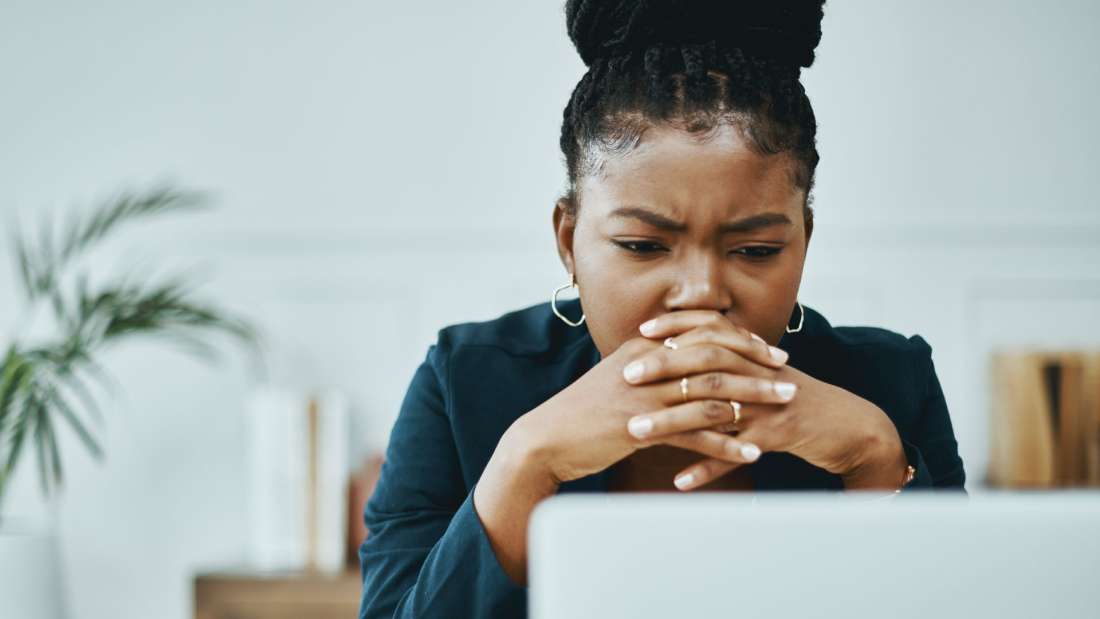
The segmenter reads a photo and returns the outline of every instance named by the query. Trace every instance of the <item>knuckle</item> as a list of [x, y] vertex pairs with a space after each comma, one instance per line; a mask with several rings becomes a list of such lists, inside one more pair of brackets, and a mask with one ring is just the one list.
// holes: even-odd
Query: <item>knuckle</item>
[[725, 457], [726, 451], [727, 441], [732, 440], [729, 436], [716, 432], [709, 432], [707, 435], [707, 449], [706, 453], [715, 457]]
[[669, 361], [668, 354], [663, 351], [659, 351], [650, 356], [650, 362], [646, 365], [649, 365], [653, 373], [659, 374], [664, 372], [669, 366]]
[[713, 394], [722, 391], [725, 382], [724, 377], [721, 373], [713, 372], [702, 375], [702, 386], [706, 393]]
[[726, 458], [731, 459], [734, 461], [739, 462], [744, 461], [740, 451], [743, 443], [739, 440], [730, 438], [725, 441], [722, 446]]
[[774, 395], [774, 390], [772, 386], [773, 384], [771, 380], [759, 379], [754, 381], [755, 385], [756, 397], [763, 399], [771, 399]]
[[647, 436], [648, 437], [653, 437], [658, 436], [665, 432], [667, 424], [666, 420], [662, 414], [650, 414], [648, 416], [652, 424]]
[[717, 422], [725, 419], [727, 415], [726, 412], [728, 408], [725, 404], [717, 400], [707, 400], [702, 403], [702, 410], [704, 418], [709, 421]]
[[759, 358], [771, 361], [771, 355], [768, 344], [756, 340], [752, 340], [751, 345], [754, 351]]
[[716, 431], [726, 433], [733, 433], [732, 435], [736, 436], [739, 429], [738, 424], [737, 424], [731, 422], [718, 425], [713, 428]]
[[720, 475], [720, 471], [718, 469], [717, 462], [713, 460], [707, 460], [699, 463], [697, 466], [697, 472], [696, 476], [702, 479], [710, 480]]

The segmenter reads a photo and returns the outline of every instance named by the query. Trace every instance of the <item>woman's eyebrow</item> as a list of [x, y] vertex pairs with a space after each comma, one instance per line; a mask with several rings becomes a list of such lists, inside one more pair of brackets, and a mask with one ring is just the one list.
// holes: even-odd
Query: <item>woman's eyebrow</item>
[[[720, 224], [718, 228], [719, 234], [744, 233], [775, 225], [792, 225], [790, 218], [785, 214], [777, 212], [769, 212], [756, 214], [740, 219]], [[687, 224], [672, 219], [648, 209], [640, 207], [621, 207], [612, 211], [609, 216], [615, 218], [633, 218], [644, 222], [656, 228], [672, 232], [683, 232], [687, 230]]]

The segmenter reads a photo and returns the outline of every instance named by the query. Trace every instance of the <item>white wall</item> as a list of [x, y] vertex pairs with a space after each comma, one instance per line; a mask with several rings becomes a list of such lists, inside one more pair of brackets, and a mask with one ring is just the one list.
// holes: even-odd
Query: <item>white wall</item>
[[[146, 258], [165, 264], [210, 266], [209, 294], [256, 317], [277, 337], [276, 375], [292, 385], [338, 385], [352, 393], [359, 419], [353, 439], [358, 454], [382, 446], [411, 373], [441, 325], [489, 317], [544, 299], [564, 278], [550, 233], [550, 207], [564, 179], [557, 144], [562, 108], [583, 69], [564, 33], [560, 2], [401, 3], [149, 2], [49, 3], [3, 0], [0, 11], [0, 215], [30, 218], [42, 206], [79, 206], [125, 185], [170, 178], [218, 193], [220, 208], [209, 214], [150, 226], [122, 239], [126, 250], [97, 257], [97, 270]], [[837, 324], [875, 324], [930, 341], [974, 489], [984, 476], [987, 442], [986, 354], [999, 344], [1029, 342], [1049, 347], [1100, 343], [1100, 219], [1088, 171], [1100, 161], [1097, 109], [1100, 8], [1094, 3], [830, 1], [817, 63], [803, 75], [820, 123], [817, 222], [801, 297]], [[69, 436], [64, 442], [69, 483], [59, 514], [71, 615], [77, 618], [190, 616], [192, 572], [242, 559], [247, 532], [241, 407], [251, 381], [239, 361], [212, 369], [144, 344], [112, 353], [111, 364], [128, 391], [103, 430], [108, 461], [94, 466]], [[15, 297], [11, 270], [0, 270], [0, 326], [13, 324]], [[24, 466], [13, 504], [28, 510], [36, 505], [33, 466]]]

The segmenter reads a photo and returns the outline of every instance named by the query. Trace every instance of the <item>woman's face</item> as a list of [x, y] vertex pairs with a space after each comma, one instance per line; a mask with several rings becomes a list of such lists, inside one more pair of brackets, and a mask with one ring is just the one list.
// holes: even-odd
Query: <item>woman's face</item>
[[647, 130], [638, 146], [624, 155], [606, 158], [602, 173], [580, 180], [577, 218], [568, 217], [559, 202], [553, 217], [560, 255], [567, 269], [575, 274], [588, 329], [602, 356], [607, 356], [627, 340], [640, 335], [637, 326], [649, 319], [674, 310], [700, 309], [721, 311], [732, 323], [748, 328], [774, 345], [781, 338], [796, 301], [813, 222], [803, 218], [804, 192], [791, 183], [789, 155], [762, 156], [751, 151], [734, 128], [724, 126], [706, 142], [676, 128], [658, 127]]

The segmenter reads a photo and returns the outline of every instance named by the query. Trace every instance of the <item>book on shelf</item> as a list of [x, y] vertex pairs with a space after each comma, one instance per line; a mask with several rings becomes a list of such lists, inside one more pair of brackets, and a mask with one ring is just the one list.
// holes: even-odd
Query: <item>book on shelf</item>
[[1076, 351], [1002, 351], [994, 352], [991, 361], [992, 397], [989, 481], [992, 486], [1019, 488], [1039, 488], [1100, 486], [1100, 352]]
[[347, 491], [350, 474], [348, 401], [341, 392], [332, 389], [315, 392], [265, 386], [252, 394], [247, 405], [246, 441], [251, 538], [248, 543], [248, 559], [253, 567], [270, 570], [313, 570], [325, 572], [340, 572], [346, 567]]

